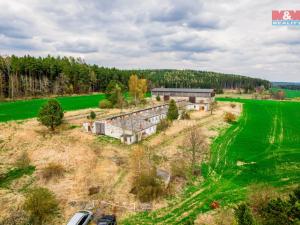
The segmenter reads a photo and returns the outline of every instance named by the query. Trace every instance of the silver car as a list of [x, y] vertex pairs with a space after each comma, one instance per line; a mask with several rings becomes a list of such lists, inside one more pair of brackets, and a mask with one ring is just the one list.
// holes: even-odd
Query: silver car
[[93, 218], [93, 213], [89, 211], [83, 210], [84, 211], [79, 211], [72, 216], [72, 217], [67, 224], [68, 225], [85, 225], [89, 224], [89, 223]]

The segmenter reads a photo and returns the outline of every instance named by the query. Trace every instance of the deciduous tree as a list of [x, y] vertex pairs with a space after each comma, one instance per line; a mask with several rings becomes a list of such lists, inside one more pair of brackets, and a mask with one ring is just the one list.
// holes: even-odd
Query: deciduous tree
[[211, 116], [213, 114], [213, 110], [214, 112], [216, 110], [218, 105], [217, 106], [217, 101], [212, 101], [210, 105]]
[[190, 162], [192, 174], [195, 174], [195, 168], [197, 160], [198, 159], [200, 155], [202, 158], [206, 152], [207, 148], [206, 139], [205, 141], [205, 136], [204, 136], [199, 128], [194, 128], [192, 129], [191, 129], [183, 143], [184, 149], [187, 152], [190, 159]]

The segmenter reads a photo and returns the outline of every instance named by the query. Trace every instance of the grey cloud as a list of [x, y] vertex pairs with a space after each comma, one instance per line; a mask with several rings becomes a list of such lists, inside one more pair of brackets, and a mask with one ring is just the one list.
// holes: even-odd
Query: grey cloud
[[[0, 1], [0, 48], [2, 54], [31, 54], [36, 56], [46, 54], [56, 54], [80, 56], [99, 64], [105, 66], [120, 66], [125, 69], [134, 67], [143, 68], [181, 68], [210, 70], [231, 73], [251, 74], [274, 80], [282, 80], [281, 74], [286, 74], [285, 80], [296, 80], [300, 66], [297, 57], [300, 53], [299, 28], [272, 27], [270, 21], [271, 9], [275, 6], [281, 7], [285, 5], [279, 0], [268, 0], [263, 2], [258, 0], [249, 1], [193, 0], [156, 0], [150, 1], [128, 0], [112, 0], [108, 1], [88, 0], [84, 1], [78, 0], [46, 0], [42, 1], [34, 0], [27, 0], [25, 5], [23, 1], [12, 0], [8, 1]], [[289, 8], [299, 8], [299, 0], [289, 0]]]
[[22, 30], [22, 29], [9, 26], [9, 25], [0, 24], [0, 36], [1, 34], [7, 37], [21, 39], [26, 39], [31, 37]]
[[93, 53], [98, 51], [98, 47], [97, 46], [90, 43], [89, 42], [88, 40], [75, 40], [77, 41], [73, 41], [63, 42], [56, 45], [56, 49], [59, 51], [73, 52], [76, 53]]

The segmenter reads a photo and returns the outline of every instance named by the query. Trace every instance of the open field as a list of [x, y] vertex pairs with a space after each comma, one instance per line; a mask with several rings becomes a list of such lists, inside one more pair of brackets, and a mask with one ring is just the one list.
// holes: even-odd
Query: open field
[[[0, 138], [0, 174], [7, 174], [7, 179], [3, 180], [2, 188], [0, 184], [0, 204], [3, 210], [0, 218], [15, 208], [21, 205], [24, 199], [24, 194], [28, 188], [36, 186], [46, 187], [54, 192], [60, 203], [62, 216], [56, 224], [63, 224], [72, 214], [78, 210], [91, 207], [93, 201], [97, 202], [93, 208], [94, 212], [116, 213], [118, 218], [122, 218], [133, 212], [132, 207], [139, 207], [140, 203], [131, 192], [132, 186], [132, 178], [133, 174], [130, 157], [132, 148], [137, 145], [130, 146], [124, 145], [115, 139], [95, 136], [84, 132], [81, 127], [82, 122], [86, 120], [86, 117], [76, 117], [82, 114], [86, 114], [89, 110], [67, 112], [66, 118], [77, 116], [71, 120], [66, 119], [65, 124], [59, 127], [55, 133], [51, 133], [34, 119], [23, 121], [13, 121], [0, 124], [1, 133]], [[196, 111], [191, 114], [191, 121], [179, 120], [174, 122], [172, 126], [162, 133], [151, 136], [140, 144], [150, 146], [156, 156], [158, 168], [170, 170], [170, 162], [180, 156], [182, 150], [178, 148], [183, 142], [189, 130], [195, 126], [201, 126], [203, 131], [207, 136], [206, 142], [210, 142], [212, 138], [218, 135], [218, 128], [228, 126], [223, 120], [224, 111], [232, 111], [238, 115], [242, 109], [238, 106], [233, 110], [228, 103], [220, 103], [218, 108], [212, 116], [207, 112]], [[42, 171], [48, 164], [54, 162], [60, 164], [66, 169], [65, 174], [61, 177], [47, 181], [42, 176]], [[23, 151], [27, 152], [31, 161], [30, 166], [22, 171], [15, 170], [15, 162]], [[100, 109], [98, 118], [118, 113], [120, 109]], [[153, 209], [157, 209], [167, 205], [167, 199], [163, 198], [153, 202]], [[105, 206], [100, 201], [105, 201], [117, 205], [125, 203], [126, 208]], [[89, 195], [89, 187], [99, 187], [99, 193]], [[174, 195], [181, 194], [181, 185]]]
[[[4, 122], [14, 120], [20, 120], [32, 118], [36, 117], [38, 112], [40, 108], [47, 100], [46, 98], [40, 98], [42, 99], [20, 100], [8, 102], [0, 102], [0, 122]], [[91, 95], [72, 96], [56, 97], [56, 98], [61, 104], [64, 111], [70, 111], [82, 109], [93, 108], [97, 108], [100, 101], [106, 98], [106, 94], [93, 94]], [[130, 99], [129, 93], [125, 93], [125, 98]], [[151, 97], [150, 93], [146, 93], [146, 97]]]
[[[31, 118], [36, 117], [38, 112], [40, 108], [48, 99], [32, 99], [30, 100], [20, 100], [12, 102], [0, 102], [0, 122], [3, 122], [13, 120], [19, 120]], [[59, 97], [55, 98], [60, 102], [62, 106], [65, 111], [76, 110], [81, 109], [98, 107], [99, 101], [105, 99], [105, 94], [94, 94], [96, 95], [73, 96]]]
[[285, 97], [288, 98], [299, 98], [300, 96], [300, 90], [293, 90], [285, 89], [275, 88], [270, 89], [274, 91], [283, 90], [285, 93]]
[[182, 224], [191, 218], [196, 219], [199, 214], [210, 210], [210, 205], [213, 200], [217, 201], [223, 206], [228, 206], [244, 199], [249, 185], [259, 183], [264, 183], [284, 189], [291, 185], [299, 184], [300, 180], [300, 176], [299, 172], [300, 166], [300, 104], [296, 102], [284, 102], [274, 101], [252, 100], [218, 99], [221, 101], [233, 101], [243, 103], [243, 113], [239, 120], [215, 139], [212, 144], [211, 149], [211, 157], [210, 162], [203, 166], [203, 173], [205, 180], [196, 184], [188, 186], [180, 197], [172, 199], [167, 207], [148, 213], [142, 213], [133, 215], [122, 222], [122, 224]]

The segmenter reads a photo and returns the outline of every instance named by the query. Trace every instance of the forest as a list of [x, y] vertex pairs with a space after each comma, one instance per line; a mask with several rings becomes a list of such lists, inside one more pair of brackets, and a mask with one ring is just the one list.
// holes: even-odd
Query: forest
[[124, 70], [113, 68], [107, 68], [100, 66], [87, 64], [82, 58], [66, 57], [54, 57], [49, 55], [46, 57], [35, 57], [27, 55], [20, 57], [13, 55], [11, 56], [0, 56], [0, 99], [8, 98], [12, 99], [26, 97], [36, 97], [52, 95], [81, 94], [93, 92], [104, 92], [107, 86], [111, 80], [115, 80], [127, 86], [130, 75], [135, 74], [140, 77], [148, 80], [148, 88], [159, 87], [169, 87], [212, 88], [219, 90], [226, 88], [243, 88], [247, 90], [252, 90], [256, 87], [262, 85], [268, 89], [271, 85], [269, 81], [260, 79], [237, 75], [203, 71], [162, 69], [156, 70], [151, 69], [141, 70]]

